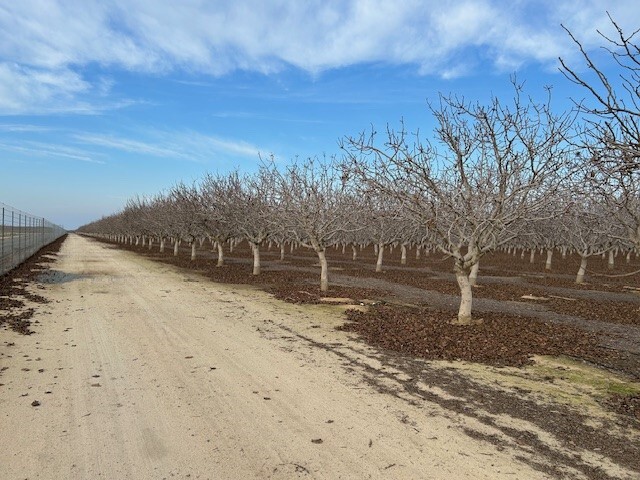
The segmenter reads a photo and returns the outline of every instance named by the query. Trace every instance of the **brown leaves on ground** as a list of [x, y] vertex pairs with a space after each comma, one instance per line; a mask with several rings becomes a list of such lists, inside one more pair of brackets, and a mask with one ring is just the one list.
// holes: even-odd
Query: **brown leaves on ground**
[[368, 312], [347, 311], [350, 322], [340, 329], [359, 333], [364, 340], [381, 348], [433, 360], [463, 360], [501, 366], [520, 366], [530, 363], [532, 355], [565, 355], [585, 358], [596, 357], [604, 353], [597, 345], [597, 336], [572, 327], [494, 313], [486, 313], [482, 315], [484, 321], [481, 325], [465, 326], [452, 325], [448, 323], [454, 315], [450, 312], [433, 311], [428, 309], [390, 306], [379, 306]]

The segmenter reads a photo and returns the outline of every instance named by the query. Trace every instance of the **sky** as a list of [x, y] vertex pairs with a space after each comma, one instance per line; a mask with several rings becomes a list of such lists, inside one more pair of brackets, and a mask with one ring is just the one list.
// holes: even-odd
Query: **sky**
[[487, 102], [492, 95], [508, 101], [513, 92], [510, 81], [514, 74], [532, 97], [543, 99], [548, 86], [552, 87], [553, 107], [564, 112], [586, 95], [559, 72], [559, 56], [581, 72], [585, 63], [562, 25], [569, 29], [608, 72], [616, 72], [601, 48], [604, 42], [597, 32], [612, 33], [607, 11], [627, 33], [640, 28], [640, 9], [637, 0], [233, 0], [0, 0], [0, 201], [71, 229], [120, 210], [129, 197], [163, 192], [178, 182], [195, 182], [207, 172], [256, 171], [262, 158], [271, 156], [283, 164], [296, 157], [340, 155], [339, 139], [373, 128], [380, 132], [403, 121], [407, 129], [428, 138], [434, 129], [428, 102], [437, 102], [439, 93], [460, 95], [471, 101]]

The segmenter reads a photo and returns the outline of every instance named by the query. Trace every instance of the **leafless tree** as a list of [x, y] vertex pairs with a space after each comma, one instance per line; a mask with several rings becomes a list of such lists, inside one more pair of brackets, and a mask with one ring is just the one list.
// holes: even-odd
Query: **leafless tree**
[[234, 225], [234, 213], [236, 209], [233, 203], [235, 197], [231, 194], [237, 186], [237, 172], [228, 175], [216, 174], [207, 174], [200, 183], [199, 198], [202, 204], [203, 226], [205, 234], [213, 243], [217, 249], [217, 266], [221, 268], [224, 264], [224, 245], [239, 234]]
[[603, 147], [598, 160], [606, 169], [635, 170], [640, 169], [640, 46], [637, 41], [637, 35], [640, 29], [626, 34], [615, 20], [608, 14], [610, 22], [615, 32], [611, 37], [598, 31], [605, 44], [603, 48], [620, 70], [614, 74], [607, 74], [596, 62], [576, 36], [567, 28], [563, 26], [578, 48], [588, 70], [583, 74], [579, 68], [572, 67], [560, 57], [561, 70], [565, 77], [585, 90], [590, 98], [586, 101], [576, 101], [577, 109], [586, 114], [589, 127], [588, 133]]
[[587, 68], [584, 74], [579, 67], [571, 67], [567, 61], [560, 59], [562, 73], [572, 82], [581, 87], [588, 95], [587, 100], [575, 102], [579, 111], [584, 114], [588, 127], [584, 133], [585, 152], [583, 156], [587, 179], [599, 191], [602, 201], [607, 205], [609, 212], [620, 224], [624, 231], [621, 241], [630, 242], [636, 249], [640, 247], [640, 48], [638, 37], [639, 29], [626, 34], [618, 23], [608, 14], [614, 32], [611, 36], [598, 31], [604, 43], [603, 49], [617, 70], [607, 73], [586, 50], [581, 42], [569, 29], [565, 29], [578, 48]]
[[170, 199], [173, 203], [174, 211], [174, 223], [178, 232], [174, 252], [176, 254], [180, 239], [184, 239], [188, 241], [191, 247], [191, 261], [196, 260], [197, 240], [205, 235], [205, 216], [200, 193], [195, 185], [189, 186], [183, 183], [179, 183], [172, 188], [169, 194]]
[[556, 230], [561, 238], [561, 242], [580, 256], [580, 263], [575, 282], [579, 284], [584, 283], [588, 259], [594, 256], [603, 255], [614, 247], [613, 238], [617, 230], [617, 225], [611, 221], [606, 209], [598, 201], [598, 197], [589, 192], [585, 192], [579, 197], [574, 197], [570, 207], [566, 209], [564, 213], [556, 222]]
[[280, 220], [285, 226], [293, 240], [304, 247], [312, 249], [317, 254], [321, 269], [320, 284], [321, 291], [327, 291], [329, 287], [329, 271], [326, 256], [326, 248], [340, 244], [342, 233], [356, 229], [354, 219], [358, 216], [357, 204], [344, 177], [343, 171], [333, 159], [310, 158], [304, 161], [293, 162], [285, 167], [281, 172], [271, 163], [269, 169], [277, 179], [281, 211]]
[[248, 174], [241, 176], [236, 172], [230, 175], [228, 179], [229, 208], [227, 212], [228, 218], [236, 232], [249, 242], [253, 255], [253, 275], [259, 275], [261, 270], [260, 249], [261, 244], [270, 237], [273, 221], [275, 200], [276, 196], [275, 179], [270, 170], [262, 168], [254, 175]]
[[375, 131], [344, 139], [342, 146], [348, 157], [351, 169], [375, 192], [386, 194], [398, 201], [424, 225], [440, 251], [454, 258], [454, 269], [461, 294], [461, 301], [457, 319], [452, 322], [466, 325], [476, 323], [472, 317], [472, 290], [469, 278], [472, 268], [484, 254], [509, 242], [518, 236], [519, 229], [527, 222], [553, 215], [547, 200], [559, 186], [566, 168], [565, 162], [569, 146], [566, 141], [574, 119], [567, 114], [557, 115], [552, 113], [549, 101], [542, 104], [522, 100], [522, 88], [514, 80], [515, 94], [512, 105], [506, 105], [495, 97], [488, 105], [471, 103], [453, 96], [441, 96], [439, 105], [430, 107], [437, 123], [434, 143], [422, 141], [418, 132], [411, 141], [403, 126], [399, 131], [388, 128], [384, 145], [378, 145]]

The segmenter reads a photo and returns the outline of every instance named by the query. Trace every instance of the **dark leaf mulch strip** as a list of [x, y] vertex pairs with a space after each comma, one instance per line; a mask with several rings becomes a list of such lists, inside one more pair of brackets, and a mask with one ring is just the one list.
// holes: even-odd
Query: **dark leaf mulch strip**
[[628, 395], [614, 394], [607, 400], [608, 407], [619, 414], [631, 416], [640, 421], [640, 395]]
[[625, 302], [585, 300], [570, 301], [554, 298], [547, 304], [553, 311], [569, 315], [579, 316], [585, 319], [611, 323], [634, 325], [640, 325], [640, 304], [636, 304]]
[[26, 286], [37, 279], [42, 273], [50, 268], [48, 264], [54, 261], [53, 255], [57, 253], [65, 239], [66, 235], [41, 249], [20, 265], [0, 277], [0, 326], [6, 326], [22, 334], [30, 334], [34, 332], [30, 330], [31, 320], [34, 313], [34, 309], [19, 310], [24, 307], [24, 300], [42, 304], [47, 303], [47, 299], [39, 295], [28, 292]]
[[463, 360], [499, 366], [521, 366], [532, 363], [531, 355], [565, 355], [583, 358], [598, 358], [608, 354], [597, 346], [597, 335], [572, 327], [494, 313], [486, 313], [482, 315], [484, 321], [481, 325], [465, 326], [452, 325], [448, 322], [455, 316], [449, 312], [433, 311], [428, 309], [391, 306], [378, 306], [367, 312], [347, 311], [349, 322], [340, 329], [359, 333], [366, 341], [381, 348], [433, 360]]

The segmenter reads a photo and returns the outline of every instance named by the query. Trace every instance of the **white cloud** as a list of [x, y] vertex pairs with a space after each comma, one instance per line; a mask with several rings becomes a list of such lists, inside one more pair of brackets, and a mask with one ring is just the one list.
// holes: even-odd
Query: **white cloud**
[[0, 150], [41, 157], [52, 157], [63, 158], [90, 163], [103, 164], [106, 162], [95, 158], [94, 154], [87, 151], [70, 147], [42, 142], [29, 141], [27, 142], [22, 141], [18, 144], [9, 142], [0, 143]]
[[122, 136], [78, 133], [73, 135], [73, 139], [82, 144], [103, 147], [110, 149], [156, 157], [200, 162], [204, 162], [229, 157], [227, 156], [257, 158], [259, 153], [267, 151], [245, 141], [222, 138], [217, 136], [203, 134], [195, 132], [174, 132], [153, 130], [144, 133], [148, 140], [143, 141], [126, 138]]
[[135, 72], [159, 74], [177, 70], [218, 76], [237, 70], [250, 70], [270, 74], [290, 65], [316, 75], [324, 70], [368, 62], [415, 65], [418, 72], [449, 78], [470, 73], [481, 63], [491, 65], [498, 70], [513, 69], [527, 62], [539, 62], [548, 66], [555, 63], [558, 56], [571, 57], [576, 50], [559, 24], [564, 24], [578, 35], [590, 49], [603, 43], [594, 30], [598, 28], [611, 31], [605, 13], [607, 8], [627, 31], [633, 31], [640, 22], [637, 0], [559, 0], [555, 1], [525, 0], [506, 2], [499, 0], [407, 0], [400, 2], [381, 0], [299, 0], [218, 2], [159, 0], [20, 0], [0, 5], [0, 112], [9, 113], [68, 110], [80, 112], [100, 111], [89, 98], [109, 96], [112, 79], [88, 80], [84, 68], [97, 65], [106, 70], [113, 67]]

